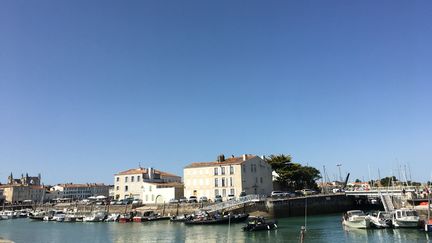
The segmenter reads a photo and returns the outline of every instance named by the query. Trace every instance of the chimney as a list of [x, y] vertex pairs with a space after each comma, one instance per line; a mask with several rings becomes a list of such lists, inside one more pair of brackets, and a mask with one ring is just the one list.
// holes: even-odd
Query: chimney
[[218, 162], [224, 162], [225, 160], [224, 154], [222, 154], [218, 156], [217, 159]]
[[267, 159], [266, 158], [265, 155], [262, 155], [261, 158], [263, 160]]
[[154, 172], [152, 167], [149, 167], [148, 170], [148, 176], [151, 181], [153, 178], [153, 176]]
[[243, 161], [246, 161], [247, 159], [247, 154], [243, 154]]

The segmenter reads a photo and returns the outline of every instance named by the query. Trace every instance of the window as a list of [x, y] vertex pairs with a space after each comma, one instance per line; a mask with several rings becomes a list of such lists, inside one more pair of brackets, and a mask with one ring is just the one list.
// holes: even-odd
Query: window
[[154, 201], [154, 194], [152, 194], [151, 199], [152, 197], [152, 201]]
[[120, 177], [116, 177], [116, 181], [119, 182]]
[[231, 175], [234, 174], [234, 167], [232, 166], [230, 166], [230, 173]]
[[145, 200], [148, 201], [148, 195], [145, 195]]
[[134, 176], [131, 176], [131, 182], [134, 182]]
[[128, 182], [128, 177], [125, 177], [125, 182]]
[[119, 190], [119, 186], [116, 186], [116, 190], [118, 191]]
[[221, 175], [225, 175], [225, 167], [221, 167]]
[[251, 166], [251, 172], [254, 172], [254, 168], [253, 170], [254, 167], [252, 163]]
[[215, 189], [215, 196], [218, 196], [219, 194], [219, 190], [217, 189]]
[[263, 183], [263, 179], [264, 178], [260, 177], [260, 181], [261, 185]]
[[258, 177], [256, 177], [256, 185], [258, 182]]
[[125, 186], [125, 191], [128, 191], [128, 186]]
[[247, 166], [243, 165], [242, 164], [243, 172], [246, 172], [246, 167]]
[[233, 189], [230, 189], [230, 193], [231, 195], [235, 195], [235, 189], [231, 188]]
[[226, 195], [226, 189], [223, 189], [222, 192], [222, 196], [225, 197]]
[[222, 180], [221, 185], [222, 183], [222, 187], [225, 187], [225, 178], [220, 179]]
[[233, 179], [234, 178], [230, 177], [230, 185], [232, 188], [233, 184]]
[[215, 187], [218, 187], [218, 178], [215, 178]]
[[216, 168], [218, 167], [214, 168], [214, 175], [218, 175], [218, 168]]
[[140, 176], [137, 176], [137, 182], [140, 182]]

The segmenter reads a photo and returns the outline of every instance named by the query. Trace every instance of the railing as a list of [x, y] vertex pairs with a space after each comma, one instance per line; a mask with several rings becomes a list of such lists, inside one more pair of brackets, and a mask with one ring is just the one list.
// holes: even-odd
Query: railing
[[262, 200], [265, 200], [266, 197], [258, 195], [246, 195], [248, 196], [240, 197], [238, 199], [222, 202], [205, 207], [201, 210], [208, 211], [216, 211], [221, 210], [248, 203], [254, 202], [258, 202]]

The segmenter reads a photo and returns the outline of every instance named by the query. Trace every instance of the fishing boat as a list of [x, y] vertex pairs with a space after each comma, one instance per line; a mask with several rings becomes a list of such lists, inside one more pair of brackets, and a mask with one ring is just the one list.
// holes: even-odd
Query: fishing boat
[[251, 217], [253, 218], [249, 218], [249, 220], [246, 226], [242, 227], [243, 231], [260, 231], [277, 229], [277, 225], [275, 221], [267, 221], [265, 218], [261, 217]]
[[375, 228], [387, 228], [391, 226], [392, 224], [392, 216], [390, 213], [382, 211], [377, 211], [379, 212], [372, 213], [372, 214], [367, 217], [369, 217], [371, 226]]
[[342, 221], [343, 225], [354, 228], [359, 228], [363, 229], [370, 228], [370, 219], [363, 211], [359, 210], [351, 210], [344, 213]]
[[418, 227], [420, 219], [417, 213], [414, 209], [402, 208], [403, 209], [398, 209], [393, 212], [392, 221], [393, 226], [396, 228], [401, 228], [399, 227], [407, 228], [411, 228]]

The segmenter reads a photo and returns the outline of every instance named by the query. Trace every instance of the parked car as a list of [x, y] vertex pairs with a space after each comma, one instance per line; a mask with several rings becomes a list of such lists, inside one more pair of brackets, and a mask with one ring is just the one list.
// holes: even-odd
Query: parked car
[[302, 190], [302, 194], [306, 196], [307, 195], [312, 195], [317, 194], [317, 192], [313, 190], [309, 189], [302, 189], [301, 192]]
[[208, 202], [208, 198], [205, 196], [201, 196], [203, 197], [200, 197], [199, 201], [200, 203], [204, 203]]
[[169, 200], [170, 205], [171, 204], [175, 204], [180, 202], [179, 201], [178, 199], [173, 199], [175, 198]]
[[142, 200], [140, 199], [134, 199], [132, 202], [133, 205], [141, 205], [142, 204]]
[[189, 203], [197, 203], [198, 201], [196, 196], [190, 196], [188, 200]]
[[239, 197], [243, 197], [246, 196], [246, 192], [244, 191], [242, 191], [239, 196]]
[[271, 197], [275, 198], [280, 197], [286, 197], [287, 195], [288, 194], [282, 191], [272, 191], [271, 193]]
[[230, 200], [235, 200], [235, 196], [233, 194], [229, 194], [227, 197], [228, 202]]
[[224, 201], [222, 200], [222, 196], [220, 195], [216, 195], [214, 201], [216, 203]]
[[119, 201], [115, 200], [111, 200], [113, 201], [110, 201], [110, 205], [117, 205], [115, 204]]
[[180, 203], [187, 203], [188, 201], [186, 197], [180, 197], [179, 202]]

